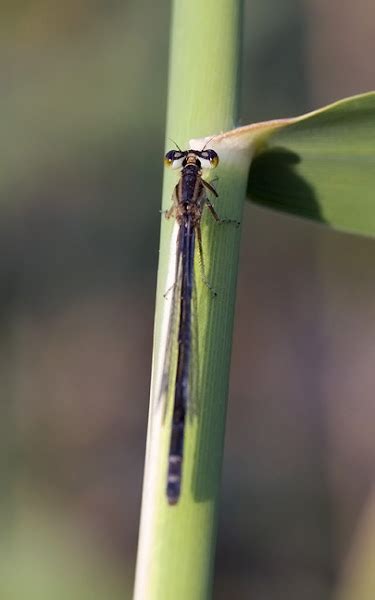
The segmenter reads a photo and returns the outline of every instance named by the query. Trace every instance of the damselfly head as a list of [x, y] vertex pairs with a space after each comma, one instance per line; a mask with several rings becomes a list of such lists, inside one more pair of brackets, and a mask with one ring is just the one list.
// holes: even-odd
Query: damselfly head
[[201, 165], [202, 169], [214, 168], [218, 166], [219, 160], [218, 154], [213, 150], [211, 149], [205, 149], [207, 150], [197, 151], [192, 151], [199, 156], [199, 158]]
[[206, 149], [201, 151], [192, 149], [187, 151], [173, 150], [168, 151], [165, 156], [165, 165], [174, 169], [184, 168], [186, 164], [196, 164], [199, 168], [206, 169], [215, 168], [219, 162], [219, 158], [216, 152], [211, 149]]
[[166, 166], [175, 169], [181, 168], [183, 165], [184, 160], [189, 152], [185, 151], [175, 150], [171, 150], [166, 153], [164, 161]]

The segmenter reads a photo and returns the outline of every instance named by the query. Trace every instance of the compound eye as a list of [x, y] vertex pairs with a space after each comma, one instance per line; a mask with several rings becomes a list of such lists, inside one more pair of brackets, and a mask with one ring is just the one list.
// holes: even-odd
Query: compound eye
[[173, 150], [171, 150], [166, 153], [164, 161], [165, 165], [165, 166], [170, 167], [174, 169], [180, 168], [185, 157], [186, 153], [184, 152]]
[[210, 149], [201, 151], [200, 156], [202, 160], [202, 168], [214, 168], [218, 165], [219, 161], [219, 158], [217, 154], [214, 150]]

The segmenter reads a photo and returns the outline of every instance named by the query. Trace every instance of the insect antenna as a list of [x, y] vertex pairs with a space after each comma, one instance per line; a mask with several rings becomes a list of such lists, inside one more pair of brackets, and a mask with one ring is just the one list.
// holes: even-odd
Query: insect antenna
[[180, 152], [182, 152], [181, 148], [179, 146], [172, 138], [168, 137], [166, 138], [171, 141], [177, 148]]

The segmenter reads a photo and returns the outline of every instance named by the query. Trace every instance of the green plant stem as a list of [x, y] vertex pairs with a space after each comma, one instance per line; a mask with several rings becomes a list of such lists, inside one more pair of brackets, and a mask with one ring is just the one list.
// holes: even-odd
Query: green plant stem
[[[157, 375], [160, 371], [166, 284], [172, 224], [162, 219], [155, 326], [152, 386], [135, 591], [134, 600], [201, 600], [211, 598], [217, 525], [217, 518], [224, 436], [240, 234], [240, 228], [218, 225], [205, 215], [202, 228], [206, 272], [218, 295], [215, 299], [197, 277], [197, 304], [199, 372], [195, 400], [197, 414], [186, 424], [182, 492], [178, 506], [169, 507], [165, 494], [167, 459], [170, 433], [171, 399], [166, 417], [163, 421], [163, 409], [157, 406]], [[167, 134], [184, 149], [192, 136], [213, 135], [232, 128], [236, 119], [238, 95], [238, 72], [242, 3], [229, 0], [190, 0], [186, 2], [175, 0], [172, 22]], [[231, 154], [217, 147], [220, 158], [217, 187], [220, 196], [214, 204], [220, 216], [241, 221], [249, 163], [230, 159]], [[173, 188], [177, 180], [176, 173], [167, 173], [164, 181], [163, 209], [170, 207]]]

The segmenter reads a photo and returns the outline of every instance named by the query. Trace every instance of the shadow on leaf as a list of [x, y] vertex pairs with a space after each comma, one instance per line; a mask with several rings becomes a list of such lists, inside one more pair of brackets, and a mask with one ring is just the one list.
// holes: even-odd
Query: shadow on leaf
[[284, 148], [275, 147], [260, 154], [254, 159], [250, 169], [247, 192], [249, 200], [257, 204], [267, 206], [276, 210], [311, 219], [321, 222], [326, 222], [322, 214], [313, 189], [298, 172], [298, 164], [302, 161], [299, 155]]

